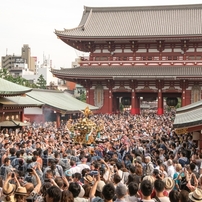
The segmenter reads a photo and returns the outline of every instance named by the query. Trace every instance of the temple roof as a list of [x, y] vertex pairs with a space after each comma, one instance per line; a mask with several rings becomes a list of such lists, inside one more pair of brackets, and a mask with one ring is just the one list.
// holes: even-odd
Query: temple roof
[[181, 107], [176, 110], [178, 114], [179, 113], [184, 112], [190, 110], [192, 110], [199, 107], [202, 107], [202, 101], [198, 101], [196, 102], [195, 102], [191, 104], [187, 105], [183, 107]]
[[202, 30], [202, 4], [198, 4], [194, 5], [184, 5], [162, 6], [131, 7], [84, 7], [83, 15], [80, 24], [76, 28], [70, 29], [65, 29], [61, 31], [55, 29], [55, 33], [58, 37], [87, 39], [90, 38], [95, 38], [99, 39], [106, 38], [130, 38], [157, 37], [167, 37], [171, 36], [176, 37], [197, 36], [201, 36]]
[[[189, 108], [189, 110], [187, 111], [180, 111], [183, 109], [179, 108], [177, 111], [173, 126], [175, 128], [182, 128], [186, 127], [187, 128], [191, 126], [195, 126], [200, 125], [202, 124], [202, 101], [198, 101], [200, 102], [196, 102], [196, 104], [187, 105], [186, 108]], [[197, 107], [197, 108], [194, 107], [198, 106]], [[181, 107], [184, 108], [185, 108], [185, 107]]]
[[108, 66], [101, 66], [103, 67], [95, 66], [84, 66], [80, 67], [63, 69], [59, 70], [53, 69], [52, 72], [55, 75], [59, 78], [73, 78], [71, 79], [80, 78], [92, 78], [90, 79], [97, 78], [104, 79], [108, 78], [119, 79], [128, 79], [133, 78], [137, 79], [148, 78], [146, 79], [153, 78], [151, 79], [166, 78], [164, 79], [171, 77], [174, 79], [178, 78], [176, 77], [184, 78], [188, 78], [188, 79], [192, 77], [198, 78], [202, 78], [202, 66], [112, 66], [114, 67]]
[[84, 110], [88, 105], [91, 110], [95, 110], [99, 108], [85, 103], [75, 98], [70, 94], [66, 92], [61, 91], [45, 90], [34, 89], [32, 92], [27, 93], [28, 96], [44, 104], [45, 106], [50, 107], [56, 110], [59, 110], [65, 113], [74, 112], [79, 112], [80, 110]]
[[30, 88], [25, 87], [9, 81], [5, 80], [1, 78], [0, 79], [0, 96], [15, 96], [24, 94], [31, 91], [33, 90]]
[[40, 102], [27, 96], [16, 96], [14, 97], [10, 97], [4, 98], [6, 97], [0, 97], [0, 104], [1, 104], [7, 107], [15, 106], [26, 107], [40, 107], [44, 104]]

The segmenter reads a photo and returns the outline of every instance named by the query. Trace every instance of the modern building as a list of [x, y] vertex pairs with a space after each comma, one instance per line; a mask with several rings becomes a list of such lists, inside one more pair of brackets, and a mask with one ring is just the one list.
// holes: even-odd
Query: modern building
[[10, 73], [14, 75], [14, 76], [18, 76], [22, 74], [21, 71], [25, 69], [27, 69], [31, 71], [35, 71], [35, 64], [37, 59], [36, 58], [31, 56], [31, 51], [30, 47], [26, 44], [22, 47], [21, 51], [21, 55], [14, 55], [16, 54], [10, 55], [2, 56], [1, 61], [1, 67], [4, 68], [8, 69]]
[[31, 71], [33, 72], [28, 71], [23, 74], [22, 73], [22, 77], [31, 82], [36, 84], [39, 77], [40, 77], [41, 74], [46, 81], [46, 85], [48, 86], [53, 85], [57, 87], [58, 85], [58, 78], [53, 76], [53, 74], [51, 72], [51, 60], [47, 60], [44, 56], [44, 60], [42, 64], [40, 64], [36, 62], [35, 67], [35, 72]]
[[72, 29], [56, 30], [55, 33], [64, 43], [80, 51], [89, 52], [89, 58], [81, 57], [78, 67], [51, 71], [55, 76], [61, 79], [74, 82], [83, 86], [86, 88], [87, 103], [94, 105], [100, 108], [99, 112], [106, 113], [112, 113], [119, 110], [120, 98], [130, 105], [132, 114], [140, 114], [140, 99], [142, 96], [144, 100], [154, 98], [157, 100], [157, 114], [164, 114], [163, 99], [167, 98], [175, 100], [176, 97], [181, 99], [182, 106], [201, 100], [202, 72], [202, 44], [201, 40], [202, 20], [202, 4], [197, 5], [150, 6], [144, 7], [84, 7], [83, 15], [80, 23], [76, 28]]

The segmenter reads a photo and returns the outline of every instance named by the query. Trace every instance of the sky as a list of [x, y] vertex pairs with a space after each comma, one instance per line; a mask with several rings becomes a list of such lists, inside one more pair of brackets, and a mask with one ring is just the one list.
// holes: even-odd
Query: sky
[[133, 0], [33, 0], [3, 0], [1, 5], [0, 16], [0, 57], [10, 54], [20, 55], [23, 44], [28, 44], [31, 49], [31, 55], [36, 56], [39, 62], [42, 63], [44, 55], [52, 60], [52, 64], [53, 68], [60, 69], [60, 67], [66, 68], [70, 68], [73, 61], [80, 56], [82, 56], [82, 53], [72, 48], [57, 38], [54, 32], [55, 29], [59, 30], [63, 30], [64, 28], [69, 29], [77, 27], [81, 19], [84, 8], [84, 6], [96, 7], [119, 6], [135, 6], [168, 5], [193, 4], [200, 4], [202, 0], [172, 0], [168, 1], [162, 0], [139, 0], [141, 1]]

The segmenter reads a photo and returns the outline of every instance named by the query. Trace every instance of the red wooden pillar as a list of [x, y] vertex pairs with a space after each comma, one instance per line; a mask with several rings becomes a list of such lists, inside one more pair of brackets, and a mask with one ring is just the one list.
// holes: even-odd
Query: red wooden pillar
[[60, 128], [60, 113], [58, 111], [56, 114], [56, 120], [57, 128]]
[[182, 82], [182, 93], [181, 100], [181, 104], [182, 108], [184, 106], [186, 106], [186, 98], [185, 100], [186, 96], [186, 82], [184, 79]]
[[158, 106], [157, 113], [158, 115], [162, 115], [163, 113], [163, 102], [162, 91], [161, 87], [159, 87], [158, 92]]
[[[81, 84], [86, 88], [86, 102], [87, 104], [91, 104], [91, 99], [93, 98], [92, 95], [92, 94], [91, 90], [90, 90], [92, 86], [92, 82], [90, 80], [86, 80], [83, 82], [86, 82]], [[94, 99], [92, 102], [94, 103]]]
[[107, 100], [108, 98], [108, 113], [111, 114], [112, 112], [112, 108], [113, 94], [112, 90], [115, 85], [115, 84], [113, 80], [107, 80], [107, 84], [106, 85], [108, 88], [108, 94], [107, 92], [108, 96]]
[[132, 89], [131, 98], [131, 114], [133, 115], [137, 114], [136, 103], [136, 93], [134, 89]]
[[104, 90], [104, 103], [102, 108], [102, 112], [104, 113], [108, 113], [109, 109], [109, 94], [108, 90]]
[[131, 86], [131, 114], [135, 115], [136, 114], [140, 114], [140, 108], [138, 98], [136, 95], [136, 91], [135, 90], [137, 87], [138, 86], [138, 82], [136, 80], [131, 80], [129, 83], [130, 88]]
[[86, 103], [89, 104], [90, 104], [90, 87], [87, 87], [86, 90]]
[[21, 115], [20, 120], [22, 122], [24, 122], [24, 109], [23, 108], [21, 112], [20, 113], [20, 117]]
[[140, 98], [138, 97], [136, 97], [135, 102], [135, 106], [136, 114], [140, 114]]
[[113, 96], [113, 100], [112, 105], [113, 109], [111, 110], [115, 113], [117, 113], [119, 110], [119, 103], [117, 97]]
[[113, 89], [109, 88], [108, 92], [109, 98], [108, 96], [109, 102], [108, 101], [109, 106], [108, 109], [108, 113], [111, 114], [112, 112], [112, 103], [113, 97], [112, 90]]
[[95, 105], [94, 98], [94, 89], [89, 89], [89, 94], [88, 92], [89, 98], [89, 102], [88, 103], [92, 105]]
[[202, 134], [200, 130], [199, 135], [199, 141], [198, 144], [199, 150], [202, 154]]

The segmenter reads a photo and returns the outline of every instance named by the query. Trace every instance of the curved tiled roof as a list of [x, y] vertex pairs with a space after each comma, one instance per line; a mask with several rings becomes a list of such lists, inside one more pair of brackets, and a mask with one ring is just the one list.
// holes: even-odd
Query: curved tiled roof
[[202, 108], [202, 101], [199, 101], [195, 102], [186, 106], [178, 108], [176, 111], [178, 112], [176, 113], [180, 113], [183, 112], [187, 110], [191, 110], [201, 106]]
[[58, 110], [61, 110], [68, 113], [69, 112], [74, 112], [82, 110], [84, 110], [88, 105], [91, 110], [95, 110], [99, 108], [83, 102], [73, 97], [73, 96], [68, 93], [62, 91], [44, 90], [35, 89], [31, 92], [27, 93], [28, 96], [46, 105], [46, 106], [54, 108]]
[[104, 8], [84, 7], [83, 15], [79, 26], [73, 29], [66, 29], [62, 31], [55, 30], [57, 36], [81, 38], [89, 38], [91, 37], [96, 38], [115, 37], [119, 38], [126, 37], [144, 37], [148, 36], [152, 37], [181, 36], [201, 36], [202, 30], [202, 4], [197, 5], [165, 6], [135, 7], [108, 7]]
[[90, 77], [90, 78], [94, 77], [101, 78], [101, 77], [106, 78], [113, 77], [111, 78], [120, 77], [125, 77], [127, 78], [136, 77], [141, 79], [143, 77], [149, 78], [150, 77], [154, 78], [163, 77], [185, 77], [189, 78], [194, 77], [202, 77], [202, 66], [123, 66], [112, 66], [114, 67], [106, 66], [99, 67], [95, 66], [81, 66], [83, 67], [70, 68], [58, 70], [54, 69], [52, 71], [53, 74], [59, 77], [61, 76], [64, 77], [81, 77], [86, 78]]
[[[188, 111], [187, 111], [183, 113], [179, 113], [179, 115], [177, 112], [174, 122], [173, 127], [176, 128], [180, 128], [194, 126], [202, 124], [202, 109], [201, 107], [196, 109]], [[201, 105], [202, 107], [202, 103], [201, 101]]]
[[33, 90], [30, 88], [25, 87], [9, 81], [5, 80], [1, 78], [0, 79], [0, 96], [12, 96], [21, 95], [31, 91]]
[[40, 102], [27, 96], [15, 96], [13, 97], [0, 97], [0, 104], [7, 106], [13, 106], [30, 107], [40, 107], [44, 104]]

